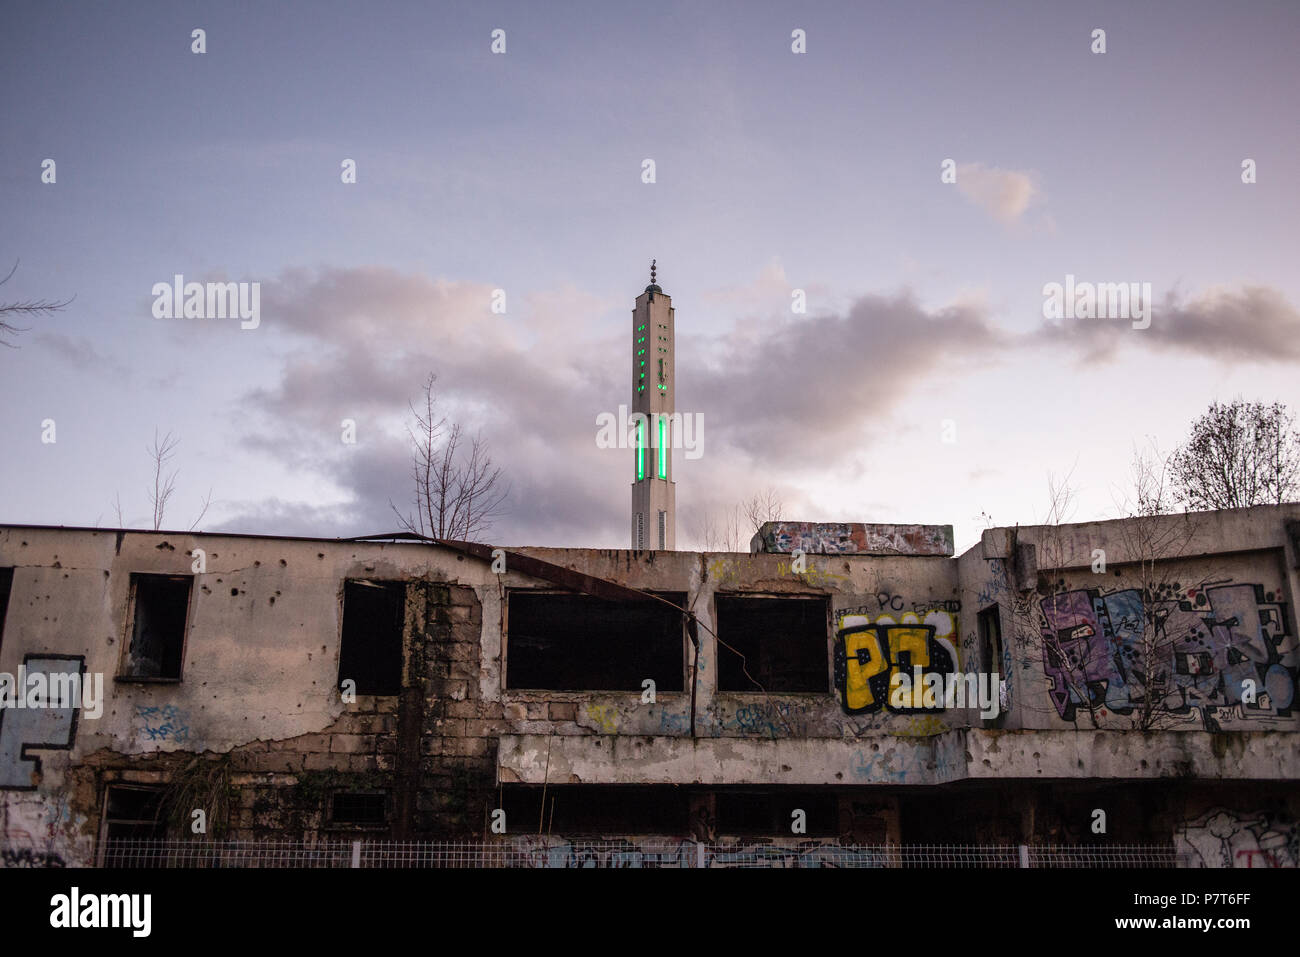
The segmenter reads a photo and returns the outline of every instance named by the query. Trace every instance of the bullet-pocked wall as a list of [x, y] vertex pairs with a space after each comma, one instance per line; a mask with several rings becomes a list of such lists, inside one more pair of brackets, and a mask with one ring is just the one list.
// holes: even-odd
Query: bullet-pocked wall
[[[1245, 660], [1258, 676], [1255, 713], [1230, 714], [1241, 702], [1195, 704], [1171, 725], [1132, 733], [1111, 674], [1091, 676], [1085, 712], [1109, 711], [1100, 728], [1061, 716], [1050, 654], [1019, 626], [1044, 609], [1027, 583], [1053, 567], [1063, 606], [1094, 619], [1058, 622], [1067, 641], [1115, 636], [1124, 581], [1091, 572], [1093, 548], [1109, 548], [1110, 572], [1131, 564], [1110, 523], [1066, 527], [1073, 558], [1051, 563], [1042, 529], [996, 530], [959, 558], [921, 526], [799, 526], [786, 522], [771, 532], [777, 552], [715, 554], [524, 548], [487, 560], [431, 544], [0, 526], [0, 567], [8, 600], [0, 629], [0, 673], [53, 692], [52, 675], [82, 675], [83, 695], [66, 707], [0, 708], [0, 829], [6, 864], [94, 863], [114, 841], [194, 834], [193, 810], [204, 810], [205, 836], [285, 839], [490, 837], [494, 810], [522, 812], [533, 834], [536, 788], [564, 789], [612, 815], [599, 826], [623, 832], [749, 840], [788, 817], [790, 801], [809, 814], [816, 841], [1039, 840], [1072, 833], [1056, 794], [1123, 793], [1123, 782], [1146, 781], [1158, 833], [1197, 848], [1232, 820], [1233, 852], [1275, 848], [1300, 809], [1283, 791], [1300, 774], [1280, 669], [1294, 679], [1296, 556], [1290, 531], [1300, 507], [1211, 515], [1194, 540], [1199, 571], [1177, 603], [1183, 621], [1229, 639], [1222, 649], [1177, 648], [1169, 687], [1196, 696]], [[600, 600], [571, 589], [565, 576], [512, 569], [512, 555], [647, 593], [642, 602]], [[997, 716], [981, 715], [977, 680], [963, 708], [934, 693], [999, 661], [1008, 680], [982, 690], [998, 700]], [[864, 527], [877, 554], [848, 553]], [[1179, 781], [1178, 807], [1159, 782]], [[695, 614], [694, 637], [673, 606]], [[921, 794], [948, 809], [921, 813]]]

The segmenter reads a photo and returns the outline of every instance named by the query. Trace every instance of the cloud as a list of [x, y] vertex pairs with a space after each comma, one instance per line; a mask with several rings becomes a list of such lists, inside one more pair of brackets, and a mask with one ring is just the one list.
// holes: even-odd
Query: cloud
[[[285, 334], [288, 345], [278, 381], [244, 394], [239, 406], [257, 420], [243, 440], [246, 448], [271, 456], [287, 468], [328, 478], [346, 499], [336, 508], [319, 510], [281, 505], [268, 512], [250, 504], [227, 525], [265, 522], [299, 531], [312, 521], [327, 523], [313, 533], [330, 537], [390, 530], [399, 524], [388, 502], [405, 511], [412, 497], [407, 423], [409, 402], [419, 398], [426, 375], [435, 372], [439, 414], [459, 423], [471, 434], [479, 430], [511, 484], [510, 520], [499, 522], [493, 538], [582, 545], [608, 538], [626, 525], [626, 460], [596, 446], [596, 415], [629, 400], [619, 389], [626, 372], [626, 329], [621, 325], [592, 326], [611, 305], [568, 284], [510, 299], [506, 316], [491, 313], [491, 287], [371, 268], [295, 270], [264, 286], [266, 326]], [[343, 418], [356, 421], [356, 445], [341, 442]]]
[[[239, 408], [253, 420], [243, 444], [295, 473], [323, 478], [339, 495], [336, 503], [251, 502], [235, 508], [223, 528], [332, 537], [391, 531], [398, 525], [389, 501], [404, 511], [412, 497], [409, 450], [403, 423], [427, 373], [436, 372], [440, 410], [472, 432], [480, 429], [511, 487], [506, 513], [488, 535], [493, 541], [578, 546], [626, 544], [632, 461], [628, 450], [596, 448], [596, 416], [630, 402], [624, 303], [607, 303], [569, 285], [511, 299], [507, 316], [491, 314], [489, 287], [374, 268], [293, 271], [263, 286], [265, 327], [280, 332], [286, 345], [279, 380], [241, 396]], [[993, 352], [1004, 339], [977, 301], [929, 312], [905, 295], [864, 297], [842, 314], [736, 319], [725, 335], [684, 337], [679, 349], [680, 411], [705, 413], [704, 459], [674, 459], [678, 481], [690, 476], [679, 500], [679, 536], [684, 536], [685, 508], [714, 508], [757, 491], [755, 467], [824, 470], [870, 444], [879, 416], [952, 363]], [[341, 442], [341, 419], [357, 420], [357, 444]], [[775, 290], [783, 281], [775, 264], [758, 281]]]
[[1151, 306], [1149, 329], [1134, 329], [1131, 320], [1079, 319], [1044, 322], [1033, 339], [1055, 345], [1064, 343], [1084, 351], [1085, 360], [1098, 361], [1112, 358], [1120, 346], [1144, 347], [1159, 352], [1184, 353], [1223, 361], [1286, 362], [1300, 361], [1300, 313], [1278, 290], [1261, 286], [1246, 286], [1235, 291], [1215, 286], [1188, 300], [1172, 292]]
[[1016, 170], [1006, 170], [978, 163], [958, 165], [957, 169], [956, 184], [962, 195], [1003, 224], [1010, 225], [1018, 221], [1028, 208], [1033, 200], [1041, 195], [1030, 173]]
[[678, 364], [682, 372], [681, 408], [705, 410], [708, 449], [716, 455], [720, 448], [742, 452], [765, 464], [794, 466], [813, 458], [825, 459], [846, 448], [862, 449], [875, 421], [921, 383], [945, 373], [952, 365], [995, 354], [1008, 338], [989, 322], [983, 308], [972, 301], [929, 312], [908, 295], [862, 297], [844, 314], [792, 318], [771, 323], [760, 330], [733, 331], [702, 351], [688, 344], [679, 349]]
[[89, 339], [82, 337], [74, 337], [55, 332], [48, 332], [37, 335], [35, 342], [77, 370], [85, 372], [103, 371], [115, 376], [126, 375], [129, 371], [126, 366], [96, 349]]

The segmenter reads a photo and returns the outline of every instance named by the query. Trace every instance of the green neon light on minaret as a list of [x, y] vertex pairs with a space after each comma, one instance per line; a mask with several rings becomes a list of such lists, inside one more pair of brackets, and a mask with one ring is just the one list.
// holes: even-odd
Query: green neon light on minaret
[[661, 417], [659, 420], [659, 478], [666, 479], [667, 464], [666, 449], [667, 444], [666, 435], [666, 421]]
[[644, 458], [645, 442], [645, 424], [639, 420], [637, 423], [637, 480], [639, 481], [645, 478]]

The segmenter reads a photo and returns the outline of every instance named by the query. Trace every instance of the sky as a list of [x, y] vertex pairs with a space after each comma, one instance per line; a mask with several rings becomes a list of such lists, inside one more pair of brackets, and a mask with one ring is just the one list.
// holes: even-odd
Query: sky
[[[119, 526], [151, 528], [152, 441], [171, 434], [177, 485], [162, 526], [255, 533], [339, 537], [394, 531], [413, 504], [408, 408], [434, 373], [439, 413], [481, 435], [510, 490], [487, 540], [504, 545], [627, 548], [633, 451], [597, 447], [597, 417], [630, 402], [630, 313], [652, 261], [677, 313], [677, 411], [703, 417], [702, 455], [675, 454], [678, 548], [700, 547], [702, 530], [752, 494], [775, 490], [784, 520], [953, 524], [960, 552], [987, 526], [1043, 522], [1052, 481], [1073, 488], [1075, 521], [1121, 516], [1135, 448], [1175, 449], [1211, 401], [1241, 397], [1300, 406], [1300, 56], [1300, 4], [1279, 3], [580, 3], [7, 3], [0, 39], [0, 278], [0, 303], [72, 300], [63, 310], [22, 319], [0, 352], [0, 523]], [[185, 281], [259, 284], [259, 319], [158, 317], [155, 284]], [[1050, 315], [1044, 287], [1076, 281], [1149, 287], [1148, 319]]]

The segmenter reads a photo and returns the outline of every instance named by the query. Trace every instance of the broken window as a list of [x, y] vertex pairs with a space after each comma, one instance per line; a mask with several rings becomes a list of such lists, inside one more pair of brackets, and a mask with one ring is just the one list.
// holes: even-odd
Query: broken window
[[[683, 691], [683, 657], [682, 612], [659, 601], [610, 601], [583, 595], [515, 591], [508, 598], [506, 688], [563, 691], [642, 691], [645, 679], [654, 680], [657, 692]], [[685, 605], [685, 594], [673, 593], [660, 596], [677, 606]]]
[[148, 866], [161, 864], [161, 849], [146, 843], [166, 839], [166, 822], [162, 813], [163, 788], [140, 785], [109, 785], [106, 792], [103, 838], [104, 866], [144, 865]]
[[397, 695], [401, 688], [406, 588], [404, 582], [380, 582], [365, 580], [345, 581], [344, 593], [341, 647], [339, 661], [339, 688], [347, 680], [354, 681], [356, 694], [381, 695]]
[[999, 610], [999, 606], [995, 604], [977, 614], [977, 629], [980, 643], [981, 659], [985, 673], [999, 676], [998, 685], [993, 690], [999, 705], [999, 712], [994, 718], [982, 718], [984, 728], [1000, 727], [1006, 702], [1006, 692], [1008, 676], [1003, 670], [1003, 648]]
[[718, 595], [716, 599], [718, 650], [718, 690], [726, 692], [796, 692], [829, 693], [829, 605], [826, 597], [786, 598]]
[[331, 824], [368, 827], [383, 826], [387, 823], [387, 793], [382, 792], [335, 792], [332, 796], [330, 820]]
[[6, 614], [12, 587], [14, 569], [10, 567], [0, 568], [0, 648], [3, 644], [4, 628]]
[[[831, 791], [769, 791], [763, 792], [722, 790], [715, 793], [716, 832], [719, 836], [736, 837], [794, 837], [798, 836], [817, 837], [837, 836], [839, 830], [839, 812], [837, 796]], [[800, 821], [806, 831], [794, 832], [793, 825]], [[802, 816], [796, 817], [795, 811], [803, 811]]]
[[996, 605], [979, 612], [977, 618], [977, 624], [981, 650], [981, 659], [986, 673], [1000, 673], [1002, 669], [1003, 650], [998, 606]]
[[131, 574], [131, 635], [121, 678], [148, 680], [179, 680], [181, 676], [184, 642], [192, 583], [192, 577], [150, 574]]

